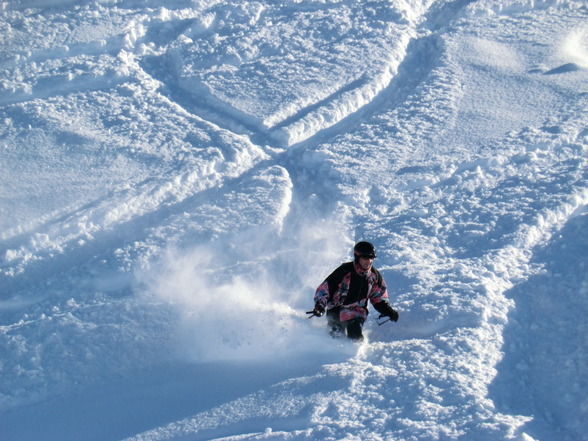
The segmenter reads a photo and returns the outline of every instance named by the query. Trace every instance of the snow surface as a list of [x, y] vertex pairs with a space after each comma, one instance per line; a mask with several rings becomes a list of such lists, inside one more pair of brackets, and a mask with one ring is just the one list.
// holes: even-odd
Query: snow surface
[[[295, 0], [15, 0], [0, 2], [0, 441], [358, 440], [588, 441], [588, 45], [588, 7], [580, 0], [405, 0], [401, 1]], [[386, 278], [400, 321], [377, 326], [373, 313], [364, 327], [369, 341], [361, 345], [329, 338], [323, 319], [305, 319], [316, 286], [340, 263], [349, 259], [354, 241], [371, 240], [380, 251], [376, 264]]]

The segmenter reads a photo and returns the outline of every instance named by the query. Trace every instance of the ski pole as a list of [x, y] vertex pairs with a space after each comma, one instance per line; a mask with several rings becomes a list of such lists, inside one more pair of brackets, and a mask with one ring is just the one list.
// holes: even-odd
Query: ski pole
[[[380, 314], [380, 315], [376, 321], [378, 325], [379, 326], [380, 326], [389, 321], [391, 321], [391, 318], [387, 316]], [[384, 320], [380, 322], [379, 320], [383, 318], [381, 317], [387, 317], [386, 320]]]

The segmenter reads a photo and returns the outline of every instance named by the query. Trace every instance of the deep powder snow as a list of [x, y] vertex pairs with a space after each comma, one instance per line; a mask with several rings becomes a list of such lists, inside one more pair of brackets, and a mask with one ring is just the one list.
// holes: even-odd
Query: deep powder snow
[[[361, 440], [588, 441], [588, 328], [588, 241], [588, 10], [583, 2], [571, 0], [384, 1], [122, 0], [16, 0], [0, 4], [0, 441]], [[379, 249], [375, 265], [385, 277], [400, 321], [378, 325], [373, 310], [364, 328], [368, 341], [360, 345], [330, 338], [323, 319], [307, 319], [315, 287], [340, 263], [350, 259], [354, 242], [369, 239]]]

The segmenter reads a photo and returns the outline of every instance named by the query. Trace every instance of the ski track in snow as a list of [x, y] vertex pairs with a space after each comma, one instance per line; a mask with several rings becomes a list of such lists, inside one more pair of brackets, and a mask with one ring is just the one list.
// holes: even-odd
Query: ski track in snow
[[[421, 440], [583, 440], [588, 428], [586, 325], [586, 208], [588, 204], [588, 77], [587, 6], [575, 1], [491, 1], [332, 2], [106, 1], [84, 2], [22, 0], [0, 3], [0, 107], [0, 205], [0, 440], [171, 440]], [[379, 250], [377, 264], [388, 281], [392, 304], [400, 310], [400, 322], [377, 326], [371, 318], [365, 326], [369, 342], [360, 346], [328, 339], [321, 320], [306, 321], [303, 311], [311, 307], [314, 287], [347, 256], [355, 240], [372, 240]]]

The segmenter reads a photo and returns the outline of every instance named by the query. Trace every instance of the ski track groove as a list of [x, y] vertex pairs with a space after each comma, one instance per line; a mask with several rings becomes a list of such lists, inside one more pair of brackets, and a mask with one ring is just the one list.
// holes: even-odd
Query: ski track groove
[[[92, 239], [103, 227], [107, 231], [119, 224], [128, 222], [127, 217], [144, 216], [149, 209], [142, 206], [139, 212], [130, 209], [133, 205], [137, 205], [144, 196], [158, 191], [153, 188], [144, 190], [135, 190], [131, 196], [125, 198], [114, 208], [109, 207], [113, 195], [107, 195], [102, 201], [95, 201], [88, 204], [79, 211], [61, 216], [61, 220], [52, 219], [45, 222], [45, 226], [36, 226], [34, 235], [20, 234], [21, 240], [14, 236], [3, 244], [19, 251], [10, 251], [0, 267], [8, 268], [12, 259], [20, 260], [26, 264], [28, 254], [35, 255], [37, 260], [40, 251], [43, 260], [63, 253], [73, 241]], [[62, 49], [69, 57], [110, 55], [123, 50], [138, 52], [138, 46], [149, 43], [148, 36], [153, 33], [151, 29], [160, 25], [152, 20], [153, 12], [150, 16], [144, 14], [142, 20], [134, 18], [130, 20], [131, 25], [123, 34], [111, 37], [104, 41], [92, 41], [84, 44], [70, 45]], [[328, 127], [313, 134], [310, 139], [301, 142], [302, 152], [311, 150], [318, 140], [325, 139], [321, 132], [326, 131], [329, 138], [333, 138], [349, 129], [351, 124], [358, 124], [368, 108], [377, 111], [379, 101], [383, 101], [393, 96], [399, 90], [406, 90], [405, 96], [411, 91], [402, 84], [393, 84], [395, 75], [388, 86], [369, 101], [337, 123], [339, 129]], [[83, 86], [86, 82], [83, 77], [67, 83], [56, 90], [61, 94], [84, 92], [109, 88], [143, 77], [158, 81], [146, 70], [133, 61], [135, 76], [94, 78], [90, 86]], [[233, 120], [238, 125], [242, 125], [242, 121], [234, 119], [231, 113], [219, 113], [213, 110], [217, 116], [210, 119], [210, 115], [187, 108], [178, 97], [168, 96], [171, 100], [196, 118], [205, 120], [230, 132], [236, 127], [227, 127], [225, 122]], [[322, 103], [332, 103], [340, 96], [348, 91], [357, 89], [354, 83], [350, 83], [322, 101], [300, 110], [291, 120], [299, 120], [310, 113], [312, 109], [322, 107]], [[41, 62], [61, 58], [59, 49], [36, 50], [19, 63]], [[165, 194], [155, 200], [149, 195], [150, 205], [159, 206], [159, 198], [167, 199], [167, 193], [177, 199], [182, 199], [173, 183], [184, 179], [179, 176], [159, 185]], [[35, 237], [48, 239], [47, 245], [37, 250], [28, 250], [27, 242], [36, 242]], [[251, 140], [258, 139], [271, 140], [271, 132], [258, 130], [249, 134]], [[34, 92], [35, 99], [56, 96], [53, 87], [45, 92], [38, 88]], [[0, 103], [7, 105], [27, 101], [25, 96], [12, 99], [0, 98]], [[181, 193], [187, 194], [202, 191], [197, 189], [188, 191], [179, 189]], [[105, 208], [106, 212], [100, 214], [102, 203], [109, 203]], [[287, 119], [274, 128], [280, 128], [288, 123]], [[173, 85], [169, 90], [179, 90], [177, 85]], [[80, 230], [76, 233], [69, 231], [73, 227]], [[238, 130], [234, 134], [240, 137], [242, 131]], [[294, 172], [296, 168], [288, 167], [290, 173]], [[356, 81], [357, 85], [363, 83], [362, 79]], [[246, 130], [256, 130], [251, 125]], [[396, 97], [396, 103], [403, 99]], [[213, 180], [209, 187], [216, 185]], [[200, 175], [196, 172], [195, 176], [199, 179]], [[279, 144], [273, 147], [280, 149]], [[164, 190], [169, 186], [169, 191]]]

